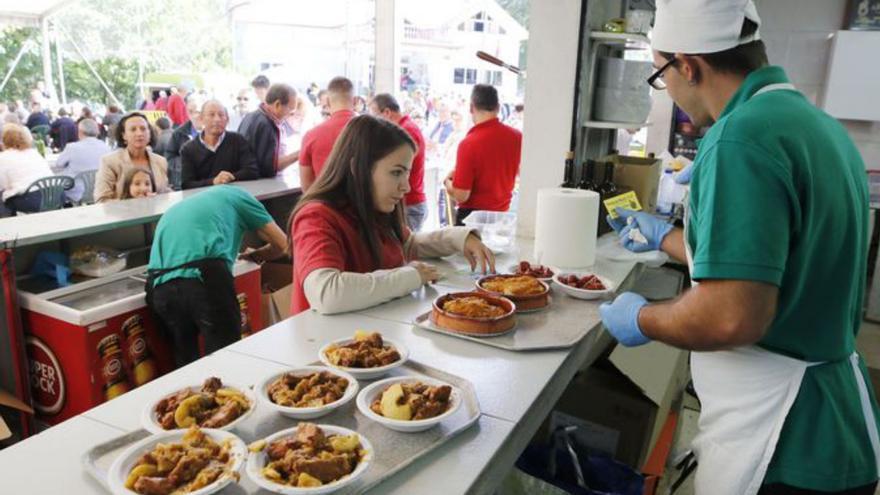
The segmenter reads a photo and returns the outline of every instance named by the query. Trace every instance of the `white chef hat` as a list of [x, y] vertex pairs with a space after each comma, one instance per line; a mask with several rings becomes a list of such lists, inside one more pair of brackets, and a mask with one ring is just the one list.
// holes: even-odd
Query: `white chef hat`
[[745, 38], [740, 38], [744, 18], [748, 19], [760, 26], [760, 20], [754, 2], [750, 0], [657, 0], [655, 23], [652, 36], [652, 46], [654, 50], [672, 53], [699, 54], [720, 52], [761, 38], [757, 32]]

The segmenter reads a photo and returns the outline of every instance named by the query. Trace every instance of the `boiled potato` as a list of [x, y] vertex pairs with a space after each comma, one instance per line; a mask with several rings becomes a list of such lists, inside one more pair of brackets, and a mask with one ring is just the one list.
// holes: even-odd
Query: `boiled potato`
[[347, 452], [351, 452], [360, 447], [360, 443], [358, 435], [349, 435], [347, 436], [337, 436], [331, 437], [329, 442], [333, 450], [340, 453]]
[[158, 472], [157, 466], [152, 464], [141, 464], [132, 469], [127, 478], [124, 484], [125, 488], [132, 490], [138, 479], [143, 476], [155, 476]]
[[299, 487], [317, 487], [322, 486], [323, 483], [318, 479], [302, 471], [298, 476], [296, 486]]
[[268, 479], [275, 481], [282, 481], [282, 476], [278, 471], [271, 467], [265, 467], [262, 471], [262, 475]]
[[357, 341], [363, 341], [368, 339], [372, 332], [368, 332], [363, 330], [356, 330], [354, 334], [354, 340]]
[[204, 396], [200, 394], [196, 394], [182, 401], [175, 410], [174, 417], [176, 425], [180, 428], [190, 427], [195, 424], [194, 414], [203, 407]]
[[259, 452], [263, 450], [264, 450], [267, 445], [267, 441], [265, 439], [261, 439], [254, 442], [249, 445], [248, 448], [250, 452]]
[[402, 385], [398, 383], [391, 386], [383, 393], [380, 404], [380, 408], [383, 416], [390, 419], [409, 421], [412, 417], [412, 411], [409, 404], [400, 404], [398, 403], [404, 396]]

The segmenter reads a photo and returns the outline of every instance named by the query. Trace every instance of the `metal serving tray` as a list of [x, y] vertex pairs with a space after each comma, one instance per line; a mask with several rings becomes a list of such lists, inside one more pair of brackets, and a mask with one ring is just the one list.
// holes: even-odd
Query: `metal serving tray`
[[[422, 375], [449, 383], [461, 390], [462, 404], [458, 411], [434, 428], [419, 433], [404, 433], [393, 431], [365, 417], [358, 411], [354, 400], [326, 416], [310, 420], [312, 423], [337, 425], [357, 431], [370, 441], [375, 451], [371, 466], [361, 479], [335, 493], [348, 495], [363, 493], [385, 480], [464, 431], [478, 421], [481, 413], [474, 386], [467, 380], [432, 367], [411, 360], [402, 366], [390, 372], [386, 377], [399, 376]], [[114, 460], [130, 445], [150, 435], [146, 430], [140, 429], [95, 446], [83, 455], [82, 462], [87, 471], [109, 491], [107, 479], [108, 471]], [[252, 415], [231, 431], [248, 444], [282, 430], [295, 426], [299, 421], [285, 417], [258, 405]], [[232, 493], [267, 494], [248, 478], [243, 467], [239, 484], [228, 487], [223, 491]], [[359, 380], [361, 390], [373, 381]]]

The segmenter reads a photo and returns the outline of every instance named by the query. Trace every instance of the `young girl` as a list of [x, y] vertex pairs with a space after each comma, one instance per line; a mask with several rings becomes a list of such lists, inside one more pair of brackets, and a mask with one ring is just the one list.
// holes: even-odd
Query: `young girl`
[[413, 235], [405, 225], [402, 200], [409, 189], [409, 175], [416, 146], [405, 130], [392, 123], [364, 115], [352, 119], [339, 137], [321, 174], [295, 208], [291, 216], [291, 233], [294, 256], [294, 288], [292, 298], [292, 314], [312, 308], [326, 314], [363, 309], [409, 293], [438, 278], [435, 267], [412, 260], [419, 258], [446, 256], [460, 251], [469, 260], [472, 268], [494, 271], [494, 255], [469, 228], [460, 227]]
[[147, 169], [137, 168], [132, 168], [125, 174], [124, 184], [121, 199], [126, 199], [139, 198], [153, 196], [156, 194], [154, 177], [151, 171]]

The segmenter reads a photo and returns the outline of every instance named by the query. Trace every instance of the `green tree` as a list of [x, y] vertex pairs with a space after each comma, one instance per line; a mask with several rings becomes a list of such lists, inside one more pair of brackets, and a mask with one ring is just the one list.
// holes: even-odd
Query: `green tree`
[[[108, 57], [103, 59], [92, 61], [92, 65], [114, 94], [122, 103], [125, 108], [130, 109], [135, 107], [137, 98], [136, 85], [138, 81], [138, 66], [135, 60], [126, 60], [116, 57]], [[69, 99], [76, 99], [86, 103], [107, 103], [111, 100], [102, 86], [83, 61], [71, 60], [66, 60], [64, 64], [66, 91]]]
[[[161, 71], [196, 72], [231, 68], [232, 36], [227, 20], [225, 0], [155, 0], [148, 2], [137, 0], [81, 0], [65, 10], [54, 20], [77, 44], [89, 58], [102, 59], [110, 57], [126, 60], [138, 60]], [[73, 51], [66, 40], [63, 44], [65, 53]]]
[[42, 65], [40, 53], [40, 35], [39, 30], [32, 28], [17, 28], [9, 27], [0, 32], [0, 78], [5, 77], [24, 44], [28, 42], [28, 46], [15, 70], [6, 85], [0, 93], [0, 101], [13, 101], [18, 100], [27, 101], [29, 90], [35, 86], [36, 82], [42, 79]]
[[[540, 1], [538, 0], [497, 0], [499, 5], [503, 8], [526, 29], [528, 29], [529, 13], [530, 1]], [[522, 69], [526, 70], [527, 60], [528, 40], [523, 40], [520, 45], [519, 61], [517, 65]], [[524, 91], [525, 85], [523, 76], [518, 76], [518, 87], [520, 91]]]

